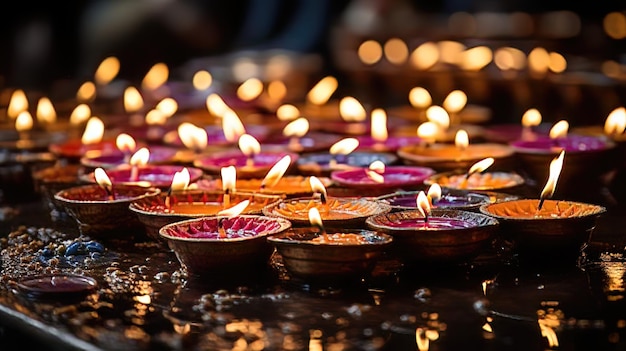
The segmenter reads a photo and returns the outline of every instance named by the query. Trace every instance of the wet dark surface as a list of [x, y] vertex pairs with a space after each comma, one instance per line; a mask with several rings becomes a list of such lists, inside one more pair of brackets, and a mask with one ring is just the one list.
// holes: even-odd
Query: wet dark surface
[[[267, 267], [250, 267], [249, 271], [230, 272], [226, 266], [222, 275], [186, 276], [173, 253], [162, 244], [151, 241], [141, 233], [128, 233], [127, 239], [104, 240], [78, 237], [75, 223], [60, 216], [53, 222], [42, 201], [34, 201], [13, 205], [0, 223], [2, 242], [2, 274], [0, 282], [0, 349], [9, 350], [28, 347], [44, 349], [169, 350], [419, 350], [418, 344], [431, 350], [626, 350], [625, 260], [623, 253], [626, 242], [623, 182], [618, 179], [608, 188], [585, 184], [576, 191], [554, 196], [605, 205], [609, 211], [599, 219], [590, 244], [579, 256], [517, 256], [508, 243], [499, 241], [471, 262], [449, 266], [427, 263], [405, 266], [387, 255], [367, 278], [336, 282], [312, 283], [289, 278], [278, 255], [274, 255]], [[96, 279], [98, 286], [94, 293], [72, 299], [36, 299], [15, 289], [14, 280], [49, 272], [82, 274]], [[520, 193], [525, 197], [537, 191], [529, 186]], [[80, 245], [91, 241], [92, 250]]]

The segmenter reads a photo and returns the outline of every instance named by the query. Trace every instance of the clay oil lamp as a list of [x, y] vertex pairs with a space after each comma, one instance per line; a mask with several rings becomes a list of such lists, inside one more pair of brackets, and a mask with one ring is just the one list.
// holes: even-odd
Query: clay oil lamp
[[596, 205], [572, 201], [552, 199], [561, 171], [564, 166], [565, 151], [561, 151], [550, 163], [549, 170], [549, 177], [538, 199], [526, 198], [484, 205], [480, 207], [480, 212], [498, 219], [501, 225], [501, 233], [506, 239], [511, 240], [519, 253], [542, 253], [541, 257], [532, 255], [539, 262], [548, 261], [552, 258], [571, 257], [577, 257], [581, 253], [581, 249], [590, 239], [593, 230], [599, 217], [606, 212], [606, 208]]
[[530, 141], [515, 141], [510, 144], [520, 162], [520, 168], [525, 170], [530, 178], [539, 181], [548, 177], [548, 171], [545, 166], [562, 151], [566, 151], [568, 155], [563, 173], [560, 177], [560, 188], [565, 191], [572, 190], [578, 182], [593, 182], [600, 183], [602, 176], [613, 170], [616, 165], [614, 158], [617, 149], [615, 142], [602, 136], [593, 136], [569, 134], [569, 123], [565, 120], [561, 120], [552, 126], [549, 133], [549, 137], [545, 137]]
[[308, 217], [308, 213], [311, 208], [317, 208], [327, 226], [334, 228], [357, 228], [363, 225], [366, 218], [373, 215], [385, 213], [391, 210], [390, 206], [384, 203], [360, 197], [332, 197], [327, 195], [326, 188], [316, 176], [310, 176], [310, 183], [314, 193], [312, 197], [287, 198], [263, 208], [263, 214], [269, 216], [277, 216], [290, 220], [295, 228], [309, 225]]
[[542, 117], [540, 112], [535, 108], [527, 109], [522, 116], [520, 124], [501, 124], [484, 127], [484, 137], [487, 141], [507, 144], [511, 142], [520, 140], [529, 141], [535, 140], [538, 138], [548, 136], [550, 125], [546, 123], [542, 123]]
[[515, 154], [513, 148], [507, 145], [496, 143], [482, 143], [470, 144], [468, 133], [461, 129], [457, 131], [454, 144], [433, 142], [438, 129], [433, 123], [426, 122], [418, 127], [418, 135], [424, 140], [421, 144], [403, 147], [398, 150], [397, 154], [405, 163], [432, 168], [439, 172], [453, 171], [459, 169], [466, 169], [476, 162], [488, 157], [494, 158], [502, 167], [506, 168], [513, 160]]
[[124, 124], [119, 126], [122, 131], [130, 135], [137, 140], [150, 144], [162, 144], [165, 136], [169, 133], [176, 130], [176, 125], [173, 116], [178, 112], [178, 102], [172, 98], [167, 97], [161, 100], [151, 109], [146, 112], [142, 122], [135, 125]]
[[104, 138], [105, 134], [105, 125], [99, 117], [93, 116], [89, 118], [84, 130], [80, 139], [69, 139], [60, 143], [54, 143], [49, 145], [49, 151], [55, 155], [60, 159], [66, 160], [71, 163], [79, 163], [81, 158], [87, 155], [115, 152], [117, 148], [115, 139], [109, 138]]
[[[117, 151], [108, 152], [103, 154], [93, 153], [80, 158], [80, 163], [86, 170], [91, 171], [99, 167], [106, 169], [114, 168], [124, 164], [128, 164], [133, 153], [137, 151], [137, 144], [134, 138], [130, 135], [126, 133], [120, 133], [116, 138]], [[149, 158], [148, 163], [153, 164], [164, 164], [173, 163], [177, 154], [177, 150], [173, 148], [163, 146], [153, 145], [149, 147]]]
[[369, 217], [366, 221], [367, 226], [373, 230], [390, 234], [394, 239], [393, 251], [402, 262], [409, 265], [417, 263], [431, 262], [451, 264], [456, 264], [466, 262], [476, 257], [486, 249], [497, 232], [498, 221], [491, 217], [480, 213], [462, 210], [446, 209], [432, 209], [429, 203], [429, 199], [424, 191], [420, 191], [416, 197], [417, 209], [398, 211]]
[[359, 150], [365, 150], [379, 152], [396, 152], [399, 148], [410, 145], [420, 144], [421, 140], [418, 136], [388, 136], [387, 119], [387, 113], [382, 109], [374, 109], [371, 114], [370, 123], [371, 121], [370, 134], [368, 135], [361, 135], [356, 137], [359, 142]]
[[[172, 165], [168, 164], [158, 165], [154, 165], [147, 163], [150, 159], [150, 151], [147, 147], [143, 147], [135, 152], [130, 158], [129, 163], [120, 165], [106, 170], [109, 177], [114, 184], [119, 184], [155, 187], [165, 190], [170, 187], [174, 175], [185, 167], [180, 165]], [[196, 181], [202, 177], [204, 173], [202, 169], [191, 167], [187, 167], [192, 183]], [[81, 175], [81, 181], [88, 183], [93, 183], [96, 181], [95, 176], [95, 171]]]
[[301, 155], [296, 164], [299, 172], [304, 175], [314, 175], [320, 177], [329, 177], [332, 172], [338, 170], [345, 170], [354, 168], [367, 167], [374, 161], [381, 161], [386, 165], [390, 165], [396, 163], [398, 158], [395, 154], [384, 152], [355, 151], [359, 145], [358, 138], [350, 137], [340, 139], [330, 147], [328, 152], [319, 152], [309, 153]]
[[525, 184], [525, 179], [515, 172], [495, 171], [487, 171], [495, 162], [494, 158], [488, 157], [473, 164], [466, 170], [459, 170], [437, 173], [427, 178], [424, 183], [429, 186], [435, 184], [447, 189], [479, 191], [500, 191], [504, 190], [511, 191]]
[[118, 184], [114, 185], [104, 169], [99, 168], [94, 171], [97, 183], [76, 186], [61, 190], [54, 195], [55, 200], [63, 206], [65, 210], [76, 222], [81, 235], [103, 238], [110, 238], [122, 233], [127, 233], [132, 230], [143, 229], [135, 213], [129, 210], [130, 203], [143, 198], [156, 196], [162, 191], [155, 187], [142, 187], [130, 185]]
[[160, 240], [159, 229], [167, 224], [188, 219], [206, 216], [214, 216], [232, 203], [239, 203], [247, 199], [248, 205], [240, 214], [252, 214], [261, 215], [263, 207], [280, 200], [282, 196], [242, 192], [228, 188], [228, 204], [225, 203], [226, 192], [220, 191], [211, 191], [189, 188], [189, 173], [186, 167], [180, 172], [176, 173], [168, 192], [163, 192], [157, 196], [138, 200], [131, 203], [129, 209], [137, 214], [138, 218], [145, 225], [147, 235], [156, 240]]
[[[296, 197], [311, 196], [313, 193], [310, 183], [310, 177], [298, 175], [284, 175], [292, 163], [291, 156], [286, 155], [270, 169], [264, 178], [238, 179], [236, 181], [235, 187], [238, 191], [274, 195], [278, 195], [291, 198]], [[223, 177], [212, 179], [202, 179], [196, 182], [198, 188], [209, 190], [223, 189]], [[333, 182], [328, 178], [318, 178], [323, 184], [326, 187], [330, 186]]]
[[339, 187], [352, 189], [355, 195], [368, 196], [378, 196], [402, 189], [409, 190], [423, 185], [424, 180], [435, 174], [434, 170], [426, 167], [412, 166], [386, 166], [382, 161], [374, 161], [367, 167], [348, 170], [332, 171], [331, 178]]
[[299, 117], [286, 124], [282, 130], [282, 136], [279, 138], [272, 138], [268, 139], [266, 149], [286, 149], [293, 153], [316, 152], [327, 149], [340, 139], [339, 136], [327, 133], [315, 132], [309, 133], [310, 124], [305, 117]]
[[298, 154], [287, 152], [278, 152], [262, 151], [259, 141], [250, 134], [242, 134], [239, 139], [239, 150], [230, 150], [214, 153], [200, 157], [194, 161], [194, 166], [203, 170], [210, 175], [216, 175], [223, 167], [232, 166], [237, 168], [238, 177], [245, 179], [254, 178], [260, 178], [264, 177], [271, 167], [282, 158], [286, 155], [290, 156], [292, 160], [297, 160]]
[[393, 241], [391, 236], [371, 230], [358, 229], [348, 230], [325, 228], [320, 213], [316, 207], [308, 209], [309, 227], [293, 228], [281, 233], [271, 235], [267, 237], [268, 242], [274, 246], [282, 261], [287, 272], [293, 278], [303, 280], [308, 283], [313, 282], [335, 283], [339, 282], [350, 283], [367, 278]]
[[219, 212], [214, 216], [197, 218], [171, 223], [164, 226], [159, 230], [159, 234], [167, 243], [169, 247], [176, 255], [182, 267], [188, 274], [197, 275], [206, 275], [233, 272], [255, 270], [261, 267], [267, 267], [272, 248], [267, 241], [267, 236], [278, 234], [290, 228], [292, 223], [282, 218], [239, 214], [249, 204], [247, 199]]
[[[431, 209], [451, 209], [460, 210], [477, 211], [481, 205], [490, 203], [491, 199], [488, 195], [476, 192], [462, 190], [444, 189], [436, 183], [428, 186], [427, 196], [430, 201]], [[393, 193], [388, 194], [378, 197], [377, 200], [386, 202], [392, 207], [392, 211], [413, 210], [417, 209], [417, 204], [416, 199], [420, 191], [398, 191]]]

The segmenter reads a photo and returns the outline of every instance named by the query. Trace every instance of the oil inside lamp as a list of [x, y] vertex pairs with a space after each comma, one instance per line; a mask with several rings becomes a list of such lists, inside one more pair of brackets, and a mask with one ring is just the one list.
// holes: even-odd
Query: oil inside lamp
[[350, 137], [339, 140], [330, 147], [329, 152], [332, 157], [329, 163], [330, 168], [334, 168], [338, 165], [337, 162], [336, 155], [347, 155], [354, 151], [359, 145], [358, 139]]
[[222, 188], [224, 193], [223, 202], [223, 207], [230, 207], [230, 194], [236, 190], [236, 178], [237, 178], [235, 166], [229, 166], [223, 167], [220, 170], [222, 181]]
[[308, 120], [304, 117], [300, 117], [290, 122], [284, 127], [282, 132], [284, 136], [290, 138], [288, 149], [297, 151], [302, 150], [303, 146], [301, 145], [300, 140], [309, 130], [310, 126]]
[[261, 190], [271, 188], [275, 186], [280, 180], [283, 176], [291, 164], [292, 160], [291, 155], [285, 155], [278, 161], [272, 166], [262, 181], [260, 186]]
[[218, 232], [220, 238], [226, 238], [227, 235], [223, 227], [223, 219], [229, 219], [238, 215], [242, 213], [249, 204], [250, 200], [246, 199], [231, 207], [220, 211], [217, 213], [218, 223]]
[[320, 179], [315, 176], [311, 176], [310, 178], [309, 176], [309, 182], [314, 195], [319, 193], [320, 201], [324, 206], [327, 202], [327, 193], [326, 189], [324, 185], [320, 180]]
[[99, 167], [95, 169], [94, 174], [96, 182], [102, 189], [104, 189], [107, 194], [109, 200], [115, 200], [115, 197], [112, 186], [112, 183], [109, 177], [104, 169], [100, 167]]
[[144, 166], [148, 163], [150, 157], [150, 153], [148, 148], [142, 147], [133, 154], [130, 158], [129, 163], [131, 167], [130, 182], [134, 182], [138, 181], [139, 175], [139, 167]]
[[245, 167], [254, 167], [255, 163], [255, 157], [259, 154], [261, 150], [261, 146], [257, 139], [252, 136], [253, 135], [248, 134], [244, 134], [239, 137], [238, 143], [239, 147], [242, 152], [247, 158]]
[[557, 157], [556, 157], [551, 161], [549, 171], [549, 177], [541, 193], [538, 207], [536, 211], [540, 211], [542, 207], [545, 200], [551, 198], [555, 191], [557, 182], [561, 172], [563, 165], [565, 153], [565, 150], [562, 150]]
[[181, 171], [177, 171], [174, 175], [172, 180], [171, 185], [167, 193], [165, 200], [165, 206], [168, 210], [171, 208], [170, 203], [170, 197], [173, 192], [186, 190], [188, 188], [190, 180], [190, 174], [188, 169], [185, 166]]

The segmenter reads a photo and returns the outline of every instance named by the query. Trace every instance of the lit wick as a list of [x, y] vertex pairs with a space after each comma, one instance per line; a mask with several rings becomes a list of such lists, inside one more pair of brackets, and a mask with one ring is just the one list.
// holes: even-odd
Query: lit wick
[[440, 128], [438, 124], [432, 121], [428, 121], [420, 124], [417, 129], [417, 135], [420, 139], [420, 141], [416, 148], [423, 150], [429, 148], [430, 148], [431, 144], [434, 144], [437, 136], [440, 132]]
[[428, 219], [431, 211], [431, 207], [427, 196], [424, 192], [425, 191], [420, 191], [416, 199], [417, 208], [424, 218], [424, 226], [427, 226], [428, 223]]
[[566, 137], [569, 129], [569, 123], [565, 120], [560, 120], [551, 128], [549, 132], [549, 136], [552, 141], [554, 147], [561, 148], [561, 140]]
[[275, 186], [280, 180], [289, 167], [292, 161], [290, 155], [284, 155], [280, 160], [276, 162], [268, 172], [265, 177], [262, 181], [260, 187], [261, 190]]
[[131, 170], [130, 181], [134, 182], [138, 180], [139, 176], [139, 166], [147, 164], [150, 157], [150, 152], [145, 146], [133, 154], [130, 159]]
[[185, 166], [181, 171], [176, 172], [173, 177], [171, 185], [168, 190], [165, 200], [165, 205], [168, 210], [171, 208], [170, 199], [171, 195], [173, 191], [186, 190], [188, 186], [190, 179], [190, 175], [188, 170]]
[[290, 138], [289, 140], [288, 149], [296, 151], [302, 151], [303, 147], [300, 142], [300, 138], [304, 136], [309, 130], [309, 124], [308, 120], [304, 117], [299, 117], [286, 125], [283, 129], [283, 135]]
[[463, 182], [463, 186], [466, 186], [468, 180], [471, 175], [475, 173], [479, 173], [483, 172], [492, 165], [495, 161], [495, 159], [491, 157], [489, 157], [484, 159], [473, 164], [465, 175]]
[[309, 209], [308, 215], [309, 221], [313, 227], [317, 228], [319, 232], [319, 235], [323, 236], [325, 240], [323, 241], [328, 241], [327, 234], [327, 233], [323, 225], [323, 224], [319, 210], [315, 207], [313, 207]]
[[555, 191], [557, 182], [561, 172], [563, 164], [565, 152], [563, 149], [556, 158], [551, 161], [549, 171], [549, 177], [541, 193], [537, 211], [538, 212], [540, 211], [544, 203], [545, 199], [552, 197]]
[[261, 148], [260, 144], [256, 138], [249, 134], [244, 134], [239, 137], [238, 144], [241, 151], [247, 156], [246, 163], [246, 167], [250, 168], [254, 166], [254, 160], [257, 154], [260, 152]]
[[230, 205], [230, 196], [231, 192], [235, 190], [236, 182], [236, 168], [234, 166], [230, 166], [221, 168], [222, 184], [224, 193], [223, 200], [223, 207], [227, 209]]
[[97, 183], [100, 187], [104, 189], [106, 193], [109, 200], [111, 201], [115, 200], [115, 197], [112, 186], [112, 183], [110, 179], [103, 168], [99, 167], [94, 170], [94, 175]]
[[311, 188], [314, 193], [319, 193], [320, 195], [320, 199], [321, 203], [325, 205], [327, 202], [327, 193], [325, 187], [318, 177], [312, 176], [309, 178], [309, 181]]
[[247, 199], [242, 201], [236, 205], [230, 208], [225, 209], [217, 213], [217, 224], [218, 234], [220, 238], [226, 238], [227, 234], [223, 226], [224, 219], [229, 219], [238, 215], [242, 213], [251, 201]]

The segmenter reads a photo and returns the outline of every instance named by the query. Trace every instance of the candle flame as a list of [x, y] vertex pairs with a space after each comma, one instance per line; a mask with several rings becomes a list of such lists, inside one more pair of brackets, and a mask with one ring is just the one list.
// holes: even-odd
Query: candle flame
[[455, 145], [458, 149], [463, 150], [465, 150], [469, 145], [469, 136], [467, 132], [463, 129], [459, 129], [456, 134], [455, 137]]
[[441, 186], [437, 183], [433, 183], [428, 189], [427, 194], [427, 198], [429, 198], [432, 204], [435, 204], [442, 196], [442, 190]]
[[222, 217], [231, 218], [237, 216], [243, 212], [248, 206], [251, 200], [247, 199], [246, 199], [231, 207], [220, 211], [217, 214], [218, 217]]
[[262, 179], [261, 188], [270, 188], [274, 186], [278, 183], [285, 173], [291, 164], [292, 160], [290, 155], [284, 155], [280, 160], [276, 162], [268, 172], [263, 180]]
[[538, 126], [542, 121], [542, 117], [539, 111], [535, 108], [529, 108], [523, 115], [521, 121], [522, 126], [525, 127], [529, 127]]
[[214, 116], [222, 118], [225, 113], [231, 109], [220, 96], [216, 93], [211, 93], [213, 94], [208, 95], [206, 99], [206, 106], [209, 112]]
[[155, 90], [157, 89], [166, 83], [169, 77], [169, 70], [168, 66], [164, 63], [155, 63], [149, 70], [144, 77], [141, 83], [142, 88], [148, 90]]
[[303, 137], [309, 130], [310, 125], [308, 121], [305, 117], [299, 117], [286, 125], [283, 129], [283, 135], [287, 137]]
[[83, 123], [88, 120], [91, 116], [91, 109], [88, 104], [83, 103], [76, 106], [71, 113], [69, 121], [71, 125], [78, 125]]
[[149, 149], [145, 147], [143, 147], [136, 151], [131, 157], [129, 161], [130, 165], [135, 166], [142, 166], [146, 165], [149, 161], [150, 155]]
[[82, 135], [81, 140], [82, 144], [86, 145], [91, 144], [95, 144], [101, 142], [104, 135], [104, 124], [102, 120], [96, 116], [92, 116], [88, 120], [84, 131]]
[[327, 197], [327, 193], [326, 189], [324, 185], [320, 180], [320, 179], [315, 176], [310, 176], [309, 181], [313, 193], [319, 193], [323, 202], [326, 202], [325, 201]]
[[274, 80], [269, 83], [267, 89], [267, 95], [270, 100], [276, 103], [280, 103], [284, 99], [287, 94], [287, 88], [284, 82], [278, 80]]
[[336, 90], [338, 86], [338, 82], [337, 79], [331, 76], [326, 76], [319, 81], [307, 94], [307, 101], [315, 105], [322, 105], [328, 102], [328, 101], [332, 95]]
[[177, 112], [178, 108], [178, 102], [174, 99], [170, 97], [161, 100], [154, 108], [162, 112], [165, 116], [170, 117], [174, 115]]
[[230, 110], [225, 111], [222, 117], [222, 126], [225, 137], [227, 141], [232, 142], [238, 141], [240, 136], [246, 133], [244, 125], [239, 117], [234, 111], [229, 109]]
[[469, 71], [478, 71], [485, 67], [492, 61], [493, 57], [493, 52], [489, 47], [485, 46], [479, 46], [470, 48], [462, 52], [458, 60], [457, 64], [462, 68]]
[[556, 187], [563, 165], [564, 160], [565, 150], [562, 150], [557, 157], [552, 160], [549, 167], [549, 177], [541, 193], [540, 199], [551, 198], [555, 191]]
[[538, 323], [540, 327], [541, 335], [547, 339], [550, 348], [557, 347], [559, 346], [559, 343], [557, 335], [552, 326], [548, 325], [547, 321], [539, 319]]
[[450, 118], [448, 112], [442, 107], [437, 105], [433, 105], [428, 107], [426, 111], [426, 116], [428, 121], [438, 124], [443, 130], [447, 130], [450, 125]]
[[200, 70], [196, 72], [195, 72], [192, 78], [192, 84], [194, 88], [195, 89], [199, 91], [206, 90], [211, 86], [213, 82], [213, 78], [209, 71], [204, 70]]
[[372, 170], [368, 169], [366, 171], [366, 175], [369, 176], [367, 177], [376, 183], [382, 184], [385, 180], [383, 175]]
[[441, 55], [439, 47], [436, 43], [432, 42], [425, 42], [413, 50], [410, 56], [410, 62], [416, 69], [421, 70], [427, 70], [431, 68], [438, 62]]
[[222, 183], [222, 188], [224, 192], [232, 192], [236, 190], [236, 168], [233, 166], [229, 166], [220, 168]]
[[120, 68], [120, 60], [116, 57], [112, 56], [106, 58], [100, 63], [95, 72], [94, 77], [94, 81], [99, 85], [105, 85], [111, 82], [118, 75]]
[[308, 218], [311, 225], [320, 229], [323, 233], [324, 231], [323, 227], [324, 229], [323, 223], [320, 212], [319, 211], [317, 207], [311, 207], [308, 212]]
[[163, 125], [167, 122], [168, 116], [158, 109], [152, 109], [146, 113], [145, 119], [145, 123], [148, 125]]
[[360, 122], [366, 120], [366, 113], [365, 109], [362, 105], [356, 98], [352, 97], [343, 97], [340, 102], [339, 108], [342, 119], [347, 122]]
[[607, 116], [604, 127], [604, 132], [608, 135], [621, 134], [625, 131], [626, 127], [626, 107], [617, 107]]
[[7, 108], [7, 114], [10, 118], [15, 119], [23, 111], [28, 110], [29, 104], [24, 90], [20, 89], [16, 89], [12, 94]]
[[568, 131], [569, 127], [569, 123], [565, 120], [561, 120], [554, 124], [553, 126], [550, 130], [549, 133], [549, 137], [552, 139], [563, 138], [567, 136]]
[[371, 135], [374, 140], [378, 142], [384, 142], [388, 139], [387, 120], [387, 116], [386, 112], [382, 109], [378, 108], [373, 110], [371, 114]]
[[376, 160], [371, 163], [370, 164], [368, 168], [373, 171], [374, 171], [378, 173], [384, 173], [385, 171], [386, 166], [385, 163], [380, 160]]
[[450, 113], [457, 113], [463, 109], [466, 105], [467, 101], [467, 95], [461, 90], [455, 90], [450, 92], [444, 100], [442, 105], [444, 109]]
[[420, 212], [425, 219], [430, 215], [431, 211], [431, 207], [426, 194], [424, 191], [419, 191], [418, 195], [416, 199], [416, 203], [418, 211]]
[[90, 81], [88, 81], [81, 84], [76, 93], [76, 99], [81, 102], [87, 102], [91, 101], [95, 98], [96, 94], [96, 84]]
[[28, 111], [23, 111], [21, 112], [20, 112], [15, 121], [15, 128], [18, 132], [22, 132], [31, 130], [33, 126], [33, 119], [31, 115]]
[[430, 143], [434, 142], [439, 134], [441, 133], [441, 129], [440, 125], [434, 122], [428, 121], [429, 122], [424, 122], [419, 125], [417, 129], [417, 136], [422, 139]]
[[119, 150], [126, 153], [127, 152], [133, 152], [136, 148], [136, 142], [134, 138], [128, 134], [124, 133], [120, 133], [116, 138], [116, 145]]
[[418, 109], [425, 109], [432, 104], [432, 99], [431, 95], [428, 90], [422, 87], [415, 87], [410, 90], [409, 95], [409, 101], [412, 106]]
[[48, 123], [48, 124], [56, 122], [57, 116], [55, 109], [50, 99], [46, 97], [41, 97], [38, 101], [36, 112], [36, 117], [39, 122], [44, 123]]
[[299, 117], [300, 113], [299, 109], [295, 106], [291, 104], [284, 104], [280, 106], [279, 106], [276, 111], [277, 118], [282, 121], [286, 121], [293, 120]]
[[407, 45], [402, 39], [398, 38], [391, 38], [385, 42], [384, 47], [384, 54], [388, 61], [396, 65], [401, 65], [405, 63], [408, 58], [409, 54], [409, 50]]
[[244, 134], [239, 137], [238, 143], [239, 147], [243, 154], [249, 157], [255, 156], [257, 154], [261, 151], [261, 146], [257, 139], [252, 136], [253, 135], [248, 134]]
[[174, 175], [171, 183], [170, 190], [172, 191], [176, 191], [183, 190], [187, 189], [190, 181], [190, 175], [189, 170], [185, 166], [181, 171], [177, 171]]
[[358, 46], [357, 53], [359, 58], [363, 63], [368, 65], [372, 65], [378, 62], [382, 58], [383, 52], [382, 46], [377, 41], [373, 40], [367, 40], [362, 43]]
[[178, 135], [181, 141], [188, 149], [197, 150], [202, 150], [207, 146], [208, 142], [208, 135], [205, 129], [197, 126], [192, 123], [188, 122], [184, 122], [179, 125], [177, 129]]
[[494, 164], [495, 160], [494, 158], [490, 157], [489, 157], [475, 163], [469, 168], [468, 175], [470, 175], [475, 173], [479, 173], [484, 171], [492, 165]]
[[236, 92], [239, 99], [243, 101], [251, 101], [255, 99], [260, 96], [263, 91], [263, 83], [257, 78], [250, 78], [241, 83]]
[[127, 113], [133, 113], [138, 111], [144, 106], [144, 102], [142, 97], [140, 93], [136, 87], [130, 86], [124, 90], [124, 108]]
[[417, 328], [415, 333], [416, 343], [418, 350], [419, 351], [428, 351], [429, 349], [429, 343], [430, 345], [429, 339], [426, 335], [425, 330], [422, 328]]
[[349, 137], [338, 141], [331, 146], [329, 150], [330, 154], [335, 155], [339, 154], [346, 155], [354, 151], [359, 145], [358, 139]]
[[109, 190], [112, 185], [112, 183], [109, 177], [104, 169], [100, 167], [99, 167], [94, 170], [94, 176], [97, 184], [102, 187]]

